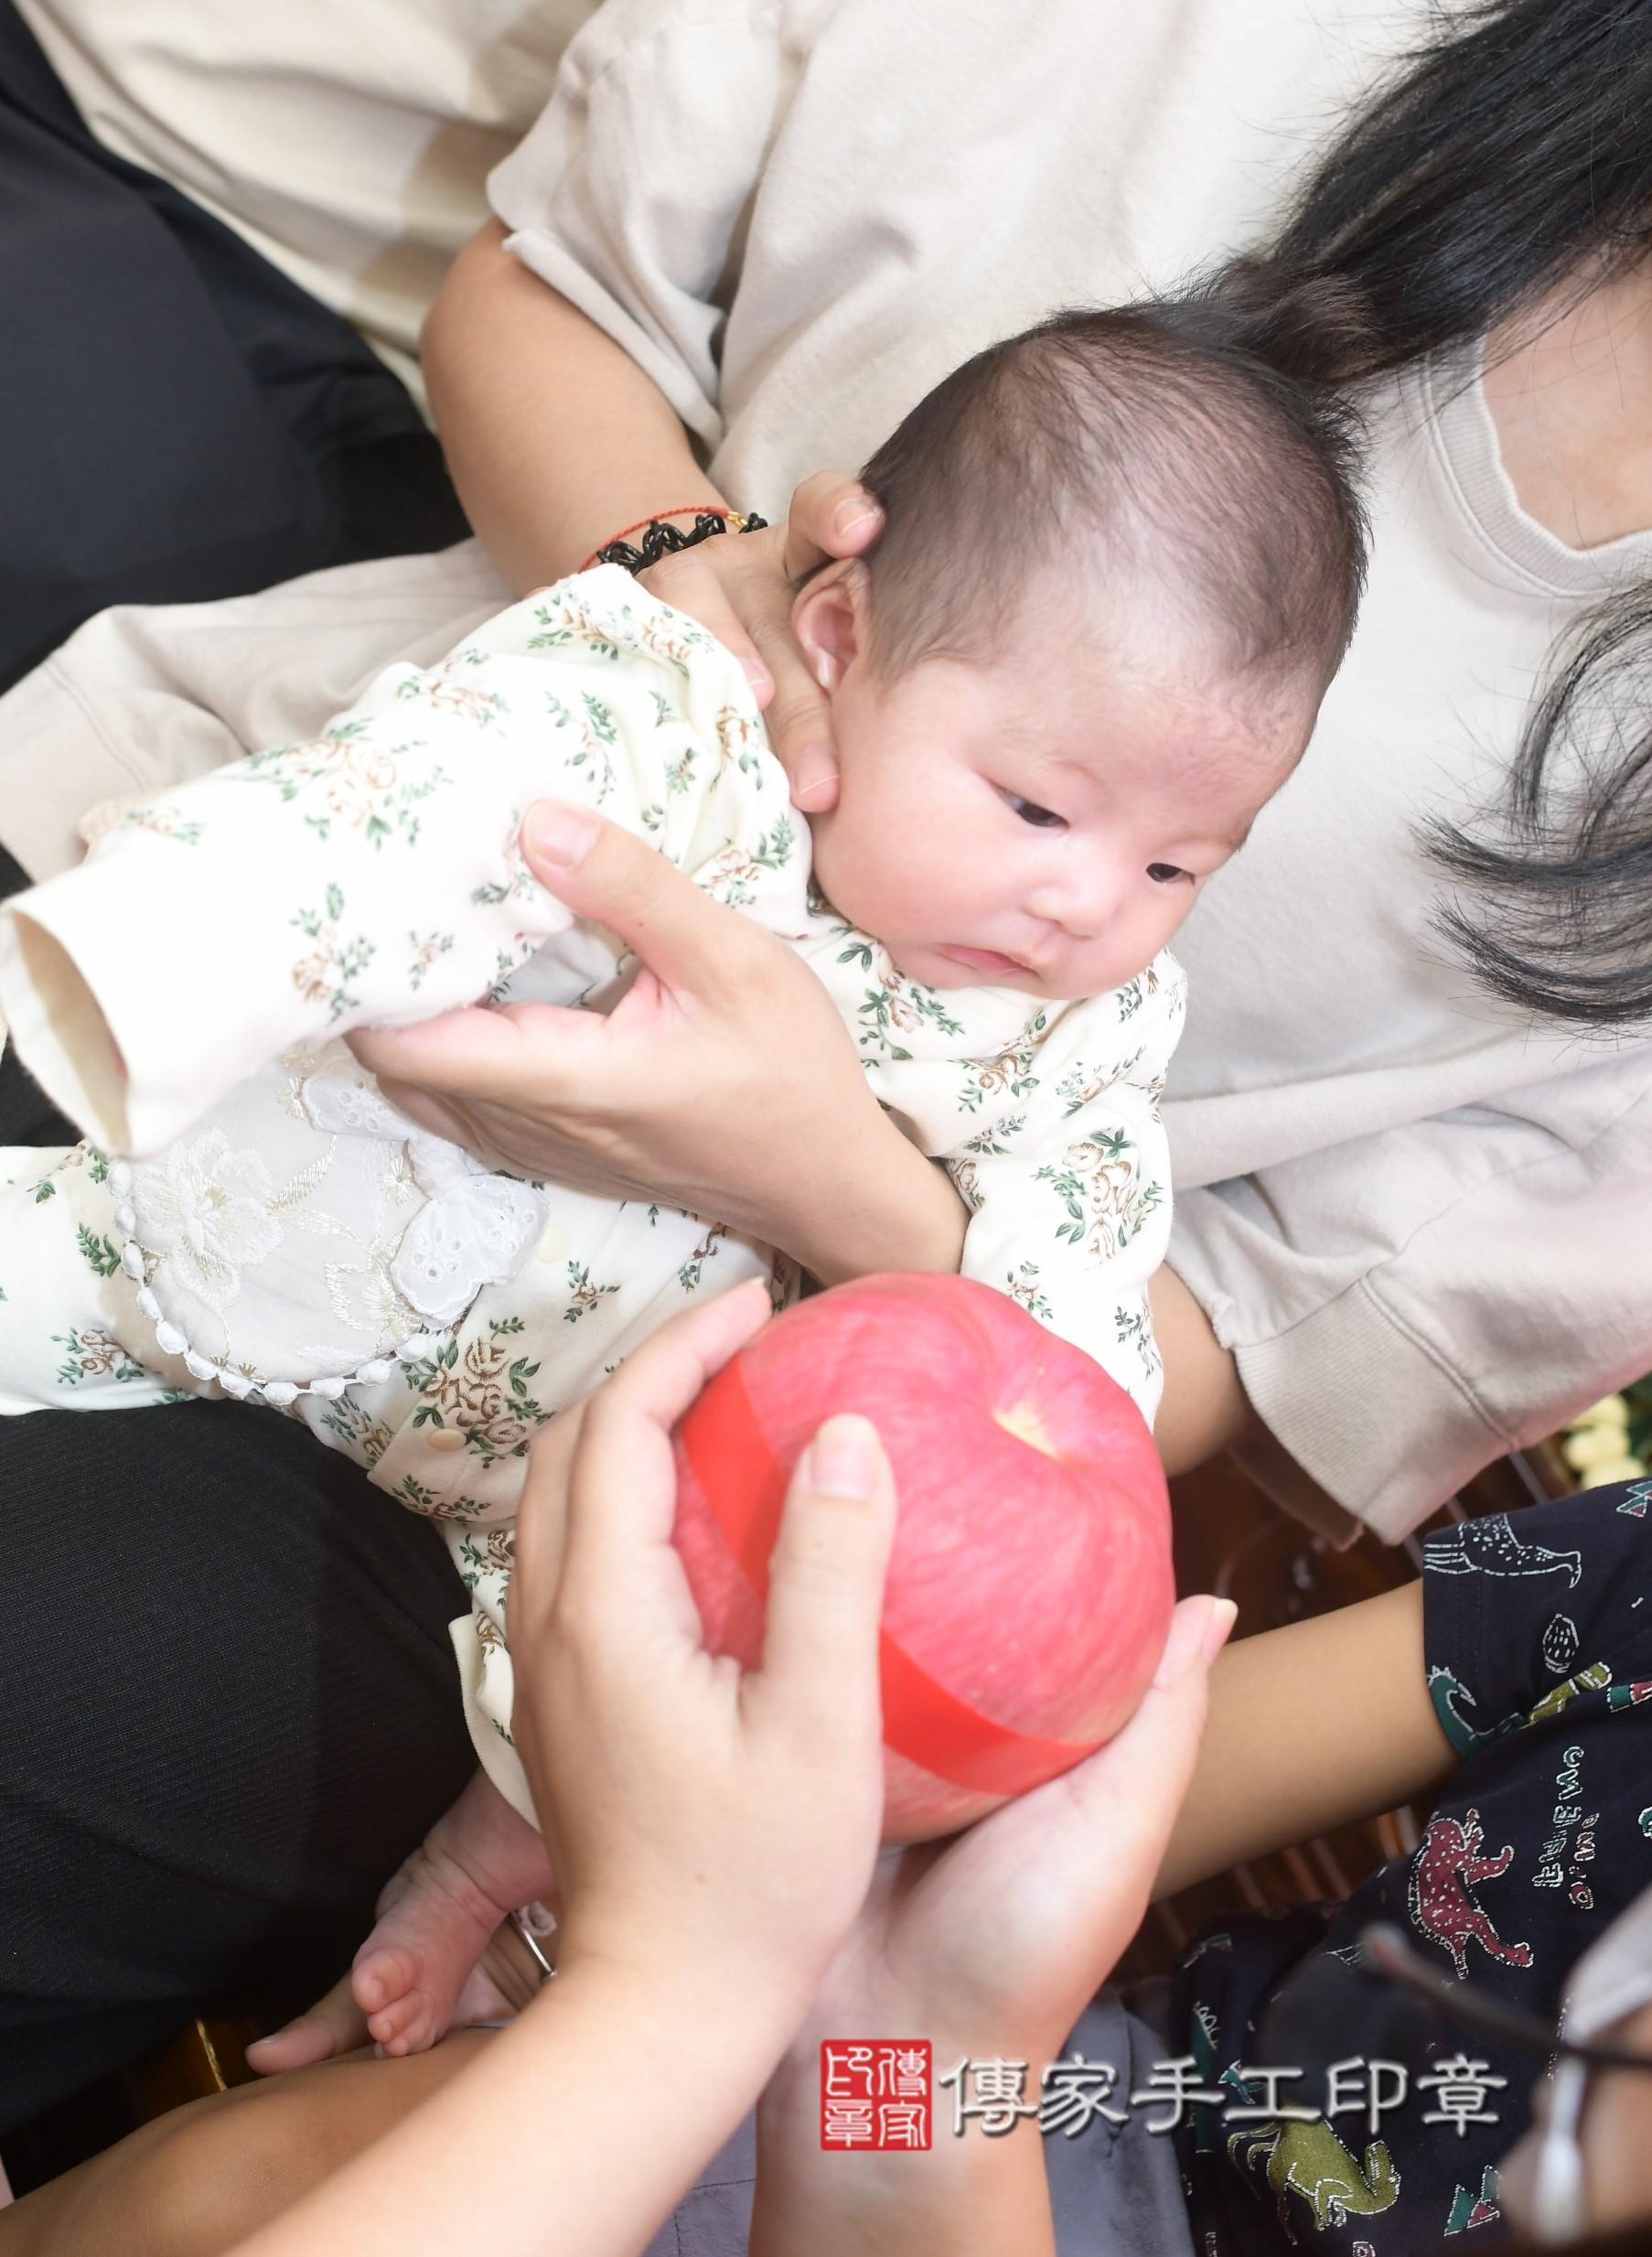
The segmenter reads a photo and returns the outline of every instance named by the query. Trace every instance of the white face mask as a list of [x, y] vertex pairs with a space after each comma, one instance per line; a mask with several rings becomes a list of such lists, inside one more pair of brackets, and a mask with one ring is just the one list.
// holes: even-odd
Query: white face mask
[[1562, 2026], [1565, 2035], [1584, 2043], [1600, 2037], [1603, 2032], [1652, 2000], [1652, 1888], [1648, 1888], [1625, 1910], [1574, 1968], [1563, 2004]]
[[[1551, 2073], [1546, 2110], [1505, 2160], [1498, 2176], [1510, 2209], [1540, 2243], [1562, 2242], [1581, 2235], [1586, 2225], [1585, 2164], [1579, 2134], [1585, 2094], [1591, 2077], [1614, 2073], [1563, 2056]], [[1622, 2022], [1652, 2002], [1652, 1889], [1647, 1890], [1619, 1917], [1573, 1969], [1563, 2003], [1561, 2028], [1565, 2037], [1576, 2042], [1601, 2041]]]

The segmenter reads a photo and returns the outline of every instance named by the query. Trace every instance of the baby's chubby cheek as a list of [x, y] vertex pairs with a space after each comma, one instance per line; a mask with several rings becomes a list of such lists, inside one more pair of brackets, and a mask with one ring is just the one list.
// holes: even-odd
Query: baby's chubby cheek
[[848, 924], [880, 938], [885, 904], [879, 842], [863, 840], [853, 791], [845, 788], [837, 809], [809, 818], [812, 840], [812, 870], [816, 887]]
[[815, 885], [848, 924], [886, 943], [958, 938], [959, 906], [949, 898], [960, 890], [972, 897], [982, 881], [962, 881], [960, 870], [975, 863], [971, 828], [960, 799], [956, 764], [939, 758], [921, 734], [876, 727], [842, 695], [833, 706], [840, 763], [840, 795], [833, 809], [810, 818]]

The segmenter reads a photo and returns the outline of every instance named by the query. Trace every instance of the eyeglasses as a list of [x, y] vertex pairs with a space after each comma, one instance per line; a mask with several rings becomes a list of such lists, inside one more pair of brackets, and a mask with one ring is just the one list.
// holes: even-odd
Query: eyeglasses
[[1443, 2016], [1484, 2035], [1497, 2037], [1521, 2050], [1592, 2069], [1615, 2069], [1652, 2074], [1652, 2054], [1571, 2038], [1540, 2016], [1507, 2004], [1480, 1987], [1448, 1977], [1410, 1946], [1397, 1928], [1383, 1922], [1368, 1926], [1358, 1937], [1361, 1961], [1357, 1972], [1378, 1974], [1435, 2007]]
[[1548, 2113], [1532, 2133], [1534, 2147], [1530, 2187], [1530, 2228], [1540, 2242], [1562, 2242], [1578, 2237], [1586, 2230], [1585, 2165], [1580, 2133], [1592, 2074], [1602, 2069], [1652, 2074], [1652, 2054], [1569, 2037], [1540, 2017], [1507, 2004], [1477, 1987], [1449, 1978], [1413, 1950], [1395, 1927], [1374, 1923], [1360, 1934], [1360, 1972], [1378, 1976], [1433, 2007], [1443, 2017], [1553, 2061]]

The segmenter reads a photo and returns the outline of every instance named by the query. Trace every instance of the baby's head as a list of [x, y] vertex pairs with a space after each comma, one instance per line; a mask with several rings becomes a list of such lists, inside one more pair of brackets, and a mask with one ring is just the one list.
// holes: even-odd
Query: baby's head
[[811, 819], [817, 882], [843, 917], [885, 942], [903, 973], [939, 988], [998, 984], [1059, 1000], [1120, 986], [1148, 965], [1299, 759], [1353, 627], [1366, 561], [1352, 414], [1311, 374], [1346, 310], [1330, 295], [1254, 310], [1242, 275], [1184, 298], [1060, 317], [976, 357], [920, 402], [862, 474], [885, 511], [885, 530], [868, 562], [827, 567], [797, 596], [793, 626], [816, 677], [830, 694], [842, 781], [837, 808]]

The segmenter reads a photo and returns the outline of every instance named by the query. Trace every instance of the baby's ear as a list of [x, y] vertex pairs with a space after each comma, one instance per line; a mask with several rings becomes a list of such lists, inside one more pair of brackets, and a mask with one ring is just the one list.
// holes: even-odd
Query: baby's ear
[[810, 577], [794, 598], [791, 618], [793, 634], [812, 676], [828, 695], [835, 691], [864, 645], [871, 577], [859, 559], [831, 561]]

